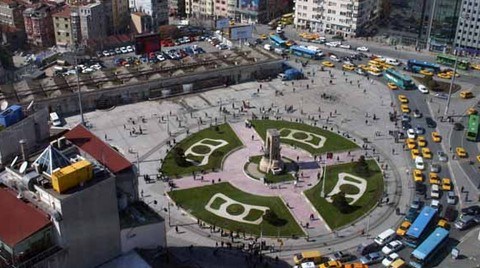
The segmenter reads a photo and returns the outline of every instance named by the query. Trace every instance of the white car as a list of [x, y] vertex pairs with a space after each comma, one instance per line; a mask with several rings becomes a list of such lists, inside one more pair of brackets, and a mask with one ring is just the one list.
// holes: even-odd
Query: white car
[[336, 62], [340, 62], [340, 59], [335, 55], [331, 55], [330, 58], [331, 60]]
[[440, 197], [440, 192], [439, 185], [435, 184], [432, 184], [431, 188], [431, 192], [430, 194], [431, 198], [439, 199]]
[[433, 199], [431, 200], [431, 204], [430, 206], [436, 209], [438, 209], [440, 205], [440, 201], [437, 199]]
[[341, 43], [340, 48], [350, 49], [351, 47], [351, 45], [346, 44], [342, 44]]
[[355, 50], [363, 52], [368, 52], [369, 50], [367, 47], [363, 46], [361, 47], [359, 47]]
[[415, 159], [415, 165], [416, 169], [423, 170], [425, 169], [425, 164], [423, 158], [424, 157], [418, 156]]
[[415, 139], [416, 138], [416, 134], [414, 129], [412, 128], [411, 128], [407, 130], [407, 137], [411, 139]]
[[128, 52], [133, 52], [133, 50], [132, 46], [127, 46], [126, 48]]
[[383, 259], [382, 264], [383, 265], [386, 267], [390, 267], [390, 266], [394, 261], [400, 257], [397, 253], [390, 253], [392, 254], [388, 255]]
[[417, 87], [417, 88], [420, 92], [424, 94], [428, 94], [429, 92], [429, 90], [423, 85], [419, 84]]
[[447, 203], [450, 204], [454, 205], [456, 202], [456, 197], [454, 191], [448, 191], [447, 196]]
[[402, 247], [403, 249], [403, 243], [399, 240], [394, 240], [389, 243], [382, 248], [382, 252], [386, 255], [399, 251]]
[[126, 47], [121, 47], [120, 50], [123, 54], [128, 53], [128, 51]]
[[111, 55], [110, 54], [108, 50], [105, 50], [102, 52], [103, 56], [107, 57]]
[[328, 42], [324, 45], [331, 47], [337, 47], [341, 45], [341, 42]]

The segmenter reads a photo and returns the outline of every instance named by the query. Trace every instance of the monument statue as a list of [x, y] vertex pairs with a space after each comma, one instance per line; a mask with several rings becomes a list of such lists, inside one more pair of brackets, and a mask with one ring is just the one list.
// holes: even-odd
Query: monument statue
[[279, 173], [284, 169], [284, 165], [281, 159], [280, 149], [280, 135], [277, 129], [267, 129], [264, 150], [264, 154], [261, 159], [259, 167], [260, 171], [267, 173], [271, 170], [274, 175]]

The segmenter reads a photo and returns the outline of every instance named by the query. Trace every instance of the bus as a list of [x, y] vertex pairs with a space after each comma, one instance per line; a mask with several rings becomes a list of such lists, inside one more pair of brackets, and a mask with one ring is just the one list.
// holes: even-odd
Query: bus
[[421, 71], [422, 70], [426, 70], [430, 71], [434, 73], [438, 73], [440, 70], [440, 66], [437, 64], [424, 61], [418, 61], [414, 59], [411, 59], [407, 61], [407, 66], [405, 69], [412, 72], [417, 73]]
[[468, 125], [468, 126], [466, 138], [467, 140], [475, 142], [478, 140], [479, 126], [479, 122], [480, 118], [479, 115], [475, 114], [471, 114], [470, 116], [469, 114]]
[[319, 59], [323, 56], [323, 52], [320, 50], [309, 49], [309, 48], [302, 46], [297, 46], [295, 45], [290, 47], [290, 53], [295, 55], [298, 56], [307, 58], [314, 59], [318, 60]]
[[446, 244], [448, 240], [449, 235], [449, 231], [443, 228], [439, 227], [438, 226], [422, 244], [413, 251], [410, 257], [410, 262], [409, 264], [413, 267], [418, 268], [422, 268], [426, 266], [433, 260], [435, 256]]
[[[454, 67], [456, 58], [455, 56], [443, 54], [438, 54], [436, 58], [436, 62], [443, 65], [447, 66]], [[457, 68], [464, 70], [468, 70], [470, 67], [470, 62], [466, 60], [463, 60], [459, 59], [457, 64]]]
[[289, 13], [282, 15], [282, 16], [280, 20], [281, 21], [283, 25], [289, 25], [293, 24], [294, 20], [294, 13]]
[[410, 227], [405, 236], [405, 243], [407, 246], [414, 247], [421, 243], [424, 238], [427, 234], [429, 229], [435, 224], [435, 218], [437, 213], [437, 209], [429, 206], [425, 206]]
[[271, 42], [276, 46], [282, 48], [287, 48], [287, 46], [286, 41], [281, 38], [280, 36], [276, 35], [270, 35], [269, 37]]
[[406, 90], [414, 89], [416, 87], [415, 86], [411, 78], [407, 76], [400, 73], [394, 69], [393, 68], [389, 68], [384, 71], [384, 76], [387, 80], [388, 81], [393, 83], [399, 87], [400, 88]]

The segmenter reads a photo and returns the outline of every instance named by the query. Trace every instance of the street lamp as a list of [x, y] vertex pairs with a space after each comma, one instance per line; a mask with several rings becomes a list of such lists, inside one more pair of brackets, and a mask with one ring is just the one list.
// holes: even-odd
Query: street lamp
[[78, 51], [78, 45], [76, 42], [74, 45], [74, 57], [76, 74], [77, 90], [78, 100], [79, 108], [81, 119], [81, 123], [84, 127], [85, 126], [85, 122], [83, 113], [82, 100], [80, 87], [79, 82], [79, 72], [77, 55]]
[[323, 167], [322, 185], [321, 196], [323, 198], [325, 198], [325, 188], [326, 172], [326, 160]]

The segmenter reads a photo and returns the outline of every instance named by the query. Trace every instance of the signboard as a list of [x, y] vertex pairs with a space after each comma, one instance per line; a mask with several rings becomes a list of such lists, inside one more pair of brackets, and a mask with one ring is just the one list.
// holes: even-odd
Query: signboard
[[259, 4], [260, 0], [240, 0], [240, 7], [242, 10], [257, 11], [259, 10]]
[[230, 38], [231, 40], [246, 39], [253, 37], [252, 36], [253, 27], [251, 25], [248, 25], [244, 26], [230, 27]]
[[229, 26], [229, 19], [227, 18], [222, 18], [224, 19], [220, 19], [216, 21], [216, 28], [219, 29], [228, 28]]
[[147, 34], [143, 35], [139, 35], [135, 36], [135, 51], [137, 55], [140, 54], [145, 54], [158, 51], [161, 49], [160, 39], [160, 35], [158, 34]]

